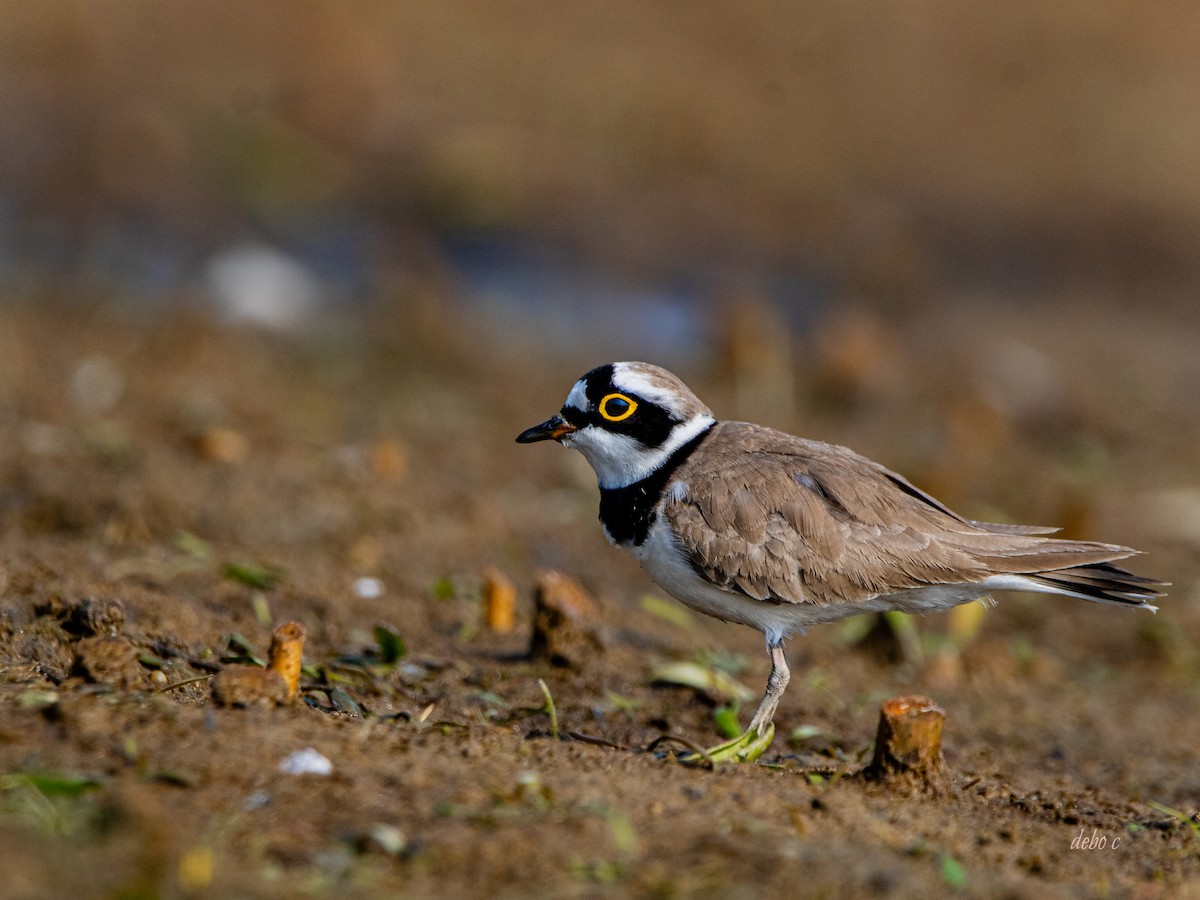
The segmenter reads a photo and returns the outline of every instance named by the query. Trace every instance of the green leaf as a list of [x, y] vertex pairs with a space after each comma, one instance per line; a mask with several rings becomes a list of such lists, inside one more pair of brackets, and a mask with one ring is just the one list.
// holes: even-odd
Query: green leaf
[[227, 635], [226, 640], [228, 650], [231, 652], [249, 656], [254, 654], [254, 648], [250, 641], [243, 635], [238, 632], [232, 632]]
[[176, 538], [176, 545], [178, 549], [197, 560], [207, 560], [211, 555], [211, 545], [206, 541], [187, 531], [181, 531]]
[[22, 692], [18, 701], [21, 709], [43, 709], [55, 705], [59, 699], [58, 691], [36, 688], [29, 688]]
[[1189, 826], [1197, 837], [1200, 838], [1200, 819], [1198, 819], [1199, 814], [1190, 815], [1183, 811], [1152, 800], [1147, 801], [1148, 805], [1160, 812], [1170, 816]]
[[266, 596], [258, 590], [252, 595], [251, 604], [257, 620], [260, 624], [266, 627], [270, 627], [273, 622], [271, 611]]
[[952, 888], [958, 889], [964, 887], [968, 881], [966, 871], [960, 863], [948, 855], [942, 855], [939, 860], [939, 867], [941, 876], [944, 882]]
[[267, 662], [255, 654], [253, 646], [241, 633], [233, 632], [226, 636], [226, 650], [221, 657], [221, 661], [225, 663], [235, 662], [256, 665], [264, 668]]
[[716, 708], [713, 713], [713, 717], [717, 730], [723, 737], [730, 739], [738, 737], [743, 732], [738, 720], [737, 707], [730, 705], [723, 705]]
[[283, 573], [279, 568], [264, 564], [230, 562], [223, 567], [222, 574], [225, 578], [258, 590], [268, 590], [281, 580]]
[[392, 825], [384, 823], [374, 823], [368, 831], [369, 838], [386, 853], [392, 856], [400, 856], [408, 846], [407, 838], [402, 830]]
[[200, 782], [199, 776], [192, 772], [180, 769], [162, 769], [147, 772], [144, 777], [148, 781], [156, 782], [176, 787], [195, 788]]
[[753, 692], [724, 672], [713, 668], [703, 666], [694, 662], [683, 661], [668, 663], [659, 667], [651, 676], [652, 683], [664, 683], [685, 686], [710, 694], [720, 699], [742, 702], [748, 702], [754, 698]]
[[795, 745], [811, 738], [826, 734], [825, 730], [819, 726], [808, 724], [803, 724], [795, 728], [789, 733], [788, 740], [789, 744]]
[[743, 654], [721, 650], [704, 649], [695, 654], [694, 661], [703, 666], [711, 668], [735, 677], [748, 670], [751, 665], [750, 659]]
[[0, 777], [0, 789], [11, 789], [24, 786], [31, 787], [48, 797], [78, 797], [86, 792], [101, 787], [101, 781], [87, 776], [71, 776], [48, 773], [22, 773], [13, 775]]
[[636, 854], [638, 846], [638, 837], [632, 821], [629, 816], [622, 811], [613, 808], [609, 808], [605, 817], [607, 820], [613, 844], [617, 852], [623, 857], [631, 857]]
[[697, 625], [687, 608], [678, 603], [663, 599], [653, 594], [645, 594], [641, 600], [641, 605], [644, 611], [662, 620], [686, 629], [694, 629]]
[[916, 665], [921, 663], [924, 656], [920, 640], [920, 633], [914, 616], [897, 610], [888, 610], [883, 613], [884, 618], [896, 638], [900, 648], [903, 659], [910, 664]]
[[379, 649], [381, 661], [386, 665], [393, 665], [408, 654], [405, 642], [399, 634], [384, 625], [377, 625], [374, 629], [374, 636]]
[[606, 692], [606, 699], [611, 706], [622, 713], [627, 715], [631, 715], [638, 709], [644, 705], [643, 701], [633, 698], [627, 698], [611, 690]]
[[552, 735], [555, 740], [559, 740], [559, 729], [556, 708], [550, 690], [544, 680], [539, 678], [538, 683], [545, 701], [545, 711], [549, 714]]

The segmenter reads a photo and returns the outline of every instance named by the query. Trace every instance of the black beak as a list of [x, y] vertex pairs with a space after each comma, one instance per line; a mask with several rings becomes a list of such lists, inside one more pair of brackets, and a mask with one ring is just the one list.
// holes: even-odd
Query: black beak
[[560, 415], [556, 415], [540, 424], [528, 429], [517, 436], [516, 441], [520, 443], [529, 443], [552, 439], [557, 441], [565, 435], [574, 432], [578, 428], [565, 421]]

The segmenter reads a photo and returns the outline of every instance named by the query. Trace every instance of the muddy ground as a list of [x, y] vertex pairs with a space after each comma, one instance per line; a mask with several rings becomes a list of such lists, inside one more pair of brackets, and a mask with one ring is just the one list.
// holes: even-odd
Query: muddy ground
[[[581, 345], [555, 355], [448, 314], [375, 313], [295, 340], [221, 328], [200, 316], [137, 317], [93, 302], [67, 309], [20, 305], [0, 309], [0, 889], [3, 897], [354, 896], [756, 896], [817, 895], [1196, 896], [1200, 883], [1200, 777], [1200, 567], [1186, 522], [1188, 495], [1200, 458], [1195, 321], [1141, 322], [1135, 313], [985, 306], [899, 326], [860, 320], [797, 339], [796, 407], [778, 424], [848, 444], [893, 466], [974, 516], [1051, 524], [1151, 551], [1135, 567], [1175, 583], [1157, 616], [1063, 599], [1007, 596], [981, 619], [917, 619], [914, 630], [829, 626], [790, 643], [794, 679], [778, 714], [779, 736], [759, 765], [692, 769], [648, 745], [665, 733], [703, 746], [721, 740], [713, 714], [728, 698], [651, 681], [660, 665], [684, 660], [730, 673], [757, 697], [769, 670], [759, 635], [664, 606], [634, 563], [605, 545], [595, 520], [596, 490], [582, 461], [554, 446], [517, 447], [514, 434], [556, 410], [575, 376], [596, 363]], [[943, 748], [950, 778], [942, 793], [902, 790], [864, 780], [881, 700], [914, 691], [932, 696], [947, 713]], [[535, 578], [551, 568], [575, 577], [597, 602], [599, 648], [573, 669], [527, 657]], [[291, 619], [307, 626], [302, 702], [226, 709], [213, 703], [208, 675], [265, 655], [273, 625]], [[485, 627], [480, 584], [492, 565], [518, 586], [517, 626], [505, 634]], [[682, 372], [720, 413], [735, 414], [736, 355]], [[280, 763], [309, 747], [330, 762], [329, 774], [285, 774]], [[1041, 369], [1022, 353], [988, 355], [997, 346], [1040, 348]], [[556, 737], [540, 678], [554, 700]]]

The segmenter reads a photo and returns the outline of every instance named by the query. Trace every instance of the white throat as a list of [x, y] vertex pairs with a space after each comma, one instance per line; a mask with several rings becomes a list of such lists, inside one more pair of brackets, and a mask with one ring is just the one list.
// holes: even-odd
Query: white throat
[[715, 421], [711, 416], [704, 415], [695, 417], [676, 426], [662, 445], [650, 448], [630, 436], [616, 434], [590, 425], [563, 437], [562, 444], [580, 451], [596, 473], [599, 485], [603, 489], [621, 488], [641, 480], [663, 465], [675, 451], [712, 426]]

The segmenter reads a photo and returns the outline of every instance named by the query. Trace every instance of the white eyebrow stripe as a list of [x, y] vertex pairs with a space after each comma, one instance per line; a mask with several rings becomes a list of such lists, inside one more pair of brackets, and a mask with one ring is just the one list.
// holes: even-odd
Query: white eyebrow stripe
[[624, 392], [635, 394], [655, 405], [661, 406], [670, 411], [675, 409], [676, 394], [661, 387], [639, 372], [632, 370], [624, 363], [618, 363], [614, 365], [613, 384]]
[[572, 407], [581, 411], [586, 411], [588, 403], [586, 395], [586, 385], [585, 381], [581, 379], [574, 384], [568, 396], [564, 405]]

